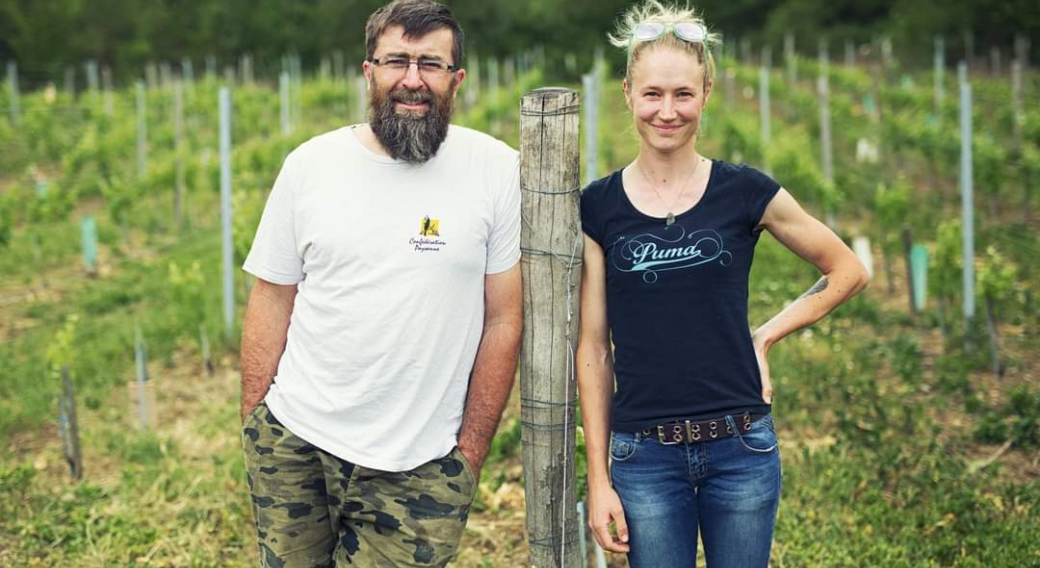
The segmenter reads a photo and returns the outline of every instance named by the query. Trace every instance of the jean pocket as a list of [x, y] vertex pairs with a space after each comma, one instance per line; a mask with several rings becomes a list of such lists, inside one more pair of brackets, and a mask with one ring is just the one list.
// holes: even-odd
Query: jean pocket
[[773, 426], [771, 415], [767, 415], [753, 423], [750, 429], [744, 432], [738, 432], [737, 437], [742, 447], [748, 452], [755, 454], [767, 454], [776, 451], [778, 445], [778, 441]]
[[638, 445], [634, 435], [629, 434], [611, 433], [610, 450], [610, 456], [612, 461], [617, 462], [624, 462], [630, 460], [635, 455]]

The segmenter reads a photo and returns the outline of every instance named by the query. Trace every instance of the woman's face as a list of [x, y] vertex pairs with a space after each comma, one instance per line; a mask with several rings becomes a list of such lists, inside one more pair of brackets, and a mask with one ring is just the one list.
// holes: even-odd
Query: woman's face
[[702, 112], [710, 92], [710, 83], [706, 91], [704, 85], [705, 66], [699, 62], [694, 54], [670, 46], [652, 46], [643, 51], [630, 70], [631, 84], [626, 81], [624, 85], [627, 103], [632, 112], [636, 128], [644, 143], [657, 151], [669, 153], [682, 148], [696, 136]]

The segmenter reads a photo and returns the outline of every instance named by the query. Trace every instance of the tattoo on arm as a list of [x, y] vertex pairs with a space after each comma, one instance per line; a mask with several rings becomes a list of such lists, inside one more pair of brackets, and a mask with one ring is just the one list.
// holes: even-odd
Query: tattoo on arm
[[812, 286], [812, 287], [799, 297], [799, 299], [805, 298], [822, 292], [827, 288], [829, 283], [828, 279], [825, 275]]

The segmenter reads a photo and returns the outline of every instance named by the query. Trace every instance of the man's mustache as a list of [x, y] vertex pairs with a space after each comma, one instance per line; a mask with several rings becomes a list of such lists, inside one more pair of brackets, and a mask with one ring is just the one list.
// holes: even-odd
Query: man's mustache
[[408, 104], [430, 103], [434, 100], [433, 95], [429, 90], [423, 90], [398, 89], [390, 92], [390, 99], [395, 102], [400, 102]]

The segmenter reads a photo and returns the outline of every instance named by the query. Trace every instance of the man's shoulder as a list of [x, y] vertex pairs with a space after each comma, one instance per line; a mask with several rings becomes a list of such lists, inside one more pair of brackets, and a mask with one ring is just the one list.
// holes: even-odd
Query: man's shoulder
[[288, 154], [289, 158], [294, 159], [305, 159], [310, 156], [323, 154], [329, 152], [333, 152], [342, 155], [344, 147], [348, 144], [347, 136], [352, 136], [351, 130], [352, 126], [345, 126], [312, 137], [299, 145]]
[[504, 142], [486, 133], [466, 127], [455, 125], [449, 125], [449, 138], [452, 142], [473, 152], [478, 152], [505, 160], [518, 160], [519, 152]]

